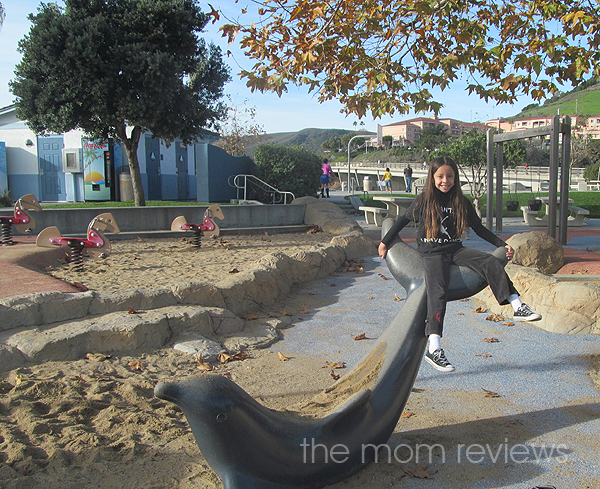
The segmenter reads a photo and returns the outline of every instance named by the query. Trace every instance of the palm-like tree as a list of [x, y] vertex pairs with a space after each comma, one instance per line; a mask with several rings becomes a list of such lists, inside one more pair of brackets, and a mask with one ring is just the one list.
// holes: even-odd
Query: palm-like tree
[[2, 26], [5, 16], [5, 11], [3, 6], [0, 2], [0, 27]]

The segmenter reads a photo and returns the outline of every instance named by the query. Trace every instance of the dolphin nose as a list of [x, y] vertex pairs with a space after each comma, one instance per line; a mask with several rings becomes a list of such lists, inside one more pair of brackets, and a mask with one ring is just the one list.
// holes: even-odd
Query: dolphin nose
[[168, 383], [160, 382], [155, 386], [154, 391], [154, 395], [159, 398], [170, 402], [177, 403], [179, 397], [178, 395], [179, 389], [177, 385], [172, 383]]

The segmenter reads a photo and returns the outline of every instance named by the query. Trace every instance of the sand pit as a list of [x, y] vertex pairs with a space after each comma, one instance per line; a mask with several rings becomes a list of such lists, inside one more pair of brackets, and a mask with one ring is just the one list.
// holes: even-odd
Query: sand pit
[[[0, 377], [0, 487], [7, 489], [43, 488], [48, 489], [136, 488], [221, 489], [222, 484], [202, 457], [184, 417], [178, 407], [153, 397], [153, 389], [157, 382], [207, 374], [192, 356], [166, 348], [159, 350], [108, 355], [100, 352], [74, 362], [51, 362], [7, 372]], [[277, 251], [292, 254], [318, 243], [328, 243], [333, 236], [325, 234], [230, 236], [215, 240], [204, 239], [201, 251], [193, 248], [186, 239], [148, 240], [129, 242], [115, 241], [112, 255], [103, 262], [85, 261], [86, 272], [78, 274], [70, 270], [65, 260], [51, 265], [53, 275], [93, 290], [112, 290], [141, 286], [160, 286], [187, 280], [218, 281], [235, 269], [244, 271], [265, 254]], [[457, 392], [451, 401], [434, 392], [416, 388], [406, 408], [412, 416], [402, 417], [391, 442], [415, 444], [429, 441], [451, 445], [457, 440], [479, 440], [481, 433], [495, 440], [527, 440], [533, 435], [518, 419], [502, 415], [510, 406], [509, 398], [490, 399], [478, 394]], [[263, 404], [277, 410], [296, 410], [333, 383], [325, 358], [295, 356], [287, 361], [281, 361], [276, 344], [267, 350], [254, 350], [246, 360], [214, 365], [214, 373], [228, 376]], [[356, 489], [387, 487], [423, 487], [424, 480], [409, 475], [412, 465], [383, 463], [372, 465], [332, 488]], [[489, 467], [471, 464], [467, 466], [444, 466], [433, 478], [445, 487], [471, 487], [474, 480], [489, 478]], [[280, 314], [283, 308], [295, 315], [303, 308], [314, 311], [324, 299], [307, 291], [297, 294], [267, 313]], [[594, 357], [593, 361], [596, 383], [598, 360]], [[498, 470], [508, 473], [512, 469], [501, 466]]]
[[72, 284], [80, 284], [88, 290], [119, 290], [140, 287], [160, 287], [183, 281], [200, 281], [208, 283], [217, 283], [229, 274], [245, 271], [253, 267], [256, 261], [267, 254], [277, 251], [290, 255], [303, 250], [307, 250], [315, 244], [330, 242], [334, 235], [321, 232], [226, 236], [213, 239], [207, 237], [203, 238], [201, 248], [192, 247], [191, 239], [186, 237], [178, 238], [123, 240], [113, 240], [111, 255], [103, 260], [84, 259], [84, 272], [74, 272], [68, 262], [68, 249], [64, 247], [65, 253], [63, 258], [49, 265], [44, 272]]

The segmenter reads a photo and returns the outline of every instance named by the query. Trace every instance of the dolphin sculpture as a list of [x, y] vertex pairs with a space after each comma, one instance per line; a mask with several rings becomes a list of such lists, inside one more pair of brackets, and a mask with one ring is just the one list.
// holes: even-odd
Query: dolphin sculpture
[[[376, 459], [378, 446], [385, 444], [393, 432], [410, 394], [420, 366], [427, 340], [424, 334], [426, 314], [426, 296], [423, 269], [420, 254], [397, 237], [389, 248], [386, 260], [392, 275], [406, 289], [408, 296], [401, 310], [379, 339], [373, 351], [363, 357], [359, 365], [323, 393], [325, 397], [344, 392], [353, 392], [351, 387], [360, 379], [372, 379], [344, 403], [325, 417], [316, 419], [276, 412], [261, 405], [235, 383], [224, 377], [210, 374], [176, 383], [159, 383], [155, 388], [155, 396], [177, 404], [186, 416], [200, 450], [211, 467], [221, 478], [225, 489], [317, 489], [345, 479]], [[483, 289], [486, 284], [474, 271], [461, 267], [452, 267], [449, 293], [452, 300], [468, 297]], [[506, 264], [506, 250], [498, 247], [493, 255]], [[391, 227], [392, 220], [387, 218], [382, 227], [383, 234]]]

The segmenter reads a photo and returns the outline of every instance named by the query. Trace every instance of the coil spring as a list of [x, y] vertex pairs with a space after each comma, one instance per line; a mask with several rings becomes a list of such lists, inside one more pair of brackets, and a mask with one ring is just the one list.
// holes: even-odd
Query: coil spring
[[83, 246], [79, 242], [75, 243], [69, 242], [70, 253], [71, 257], [71, 267], [74, 271], [79, 272], [83, 272]]
[[2, 231], [1, 230], [2, 236], [2, 245], [6, 246], [14, 244], [13, 240], [12, 239], [12, 223], [4, 223], [4, 221], [1, 225]]
[[198, 228], [194, 228], [192, 229], [193, 233], [193, 237], [192, 244], [194, 247], [201, 248], [201, 246], [202, 230]]

